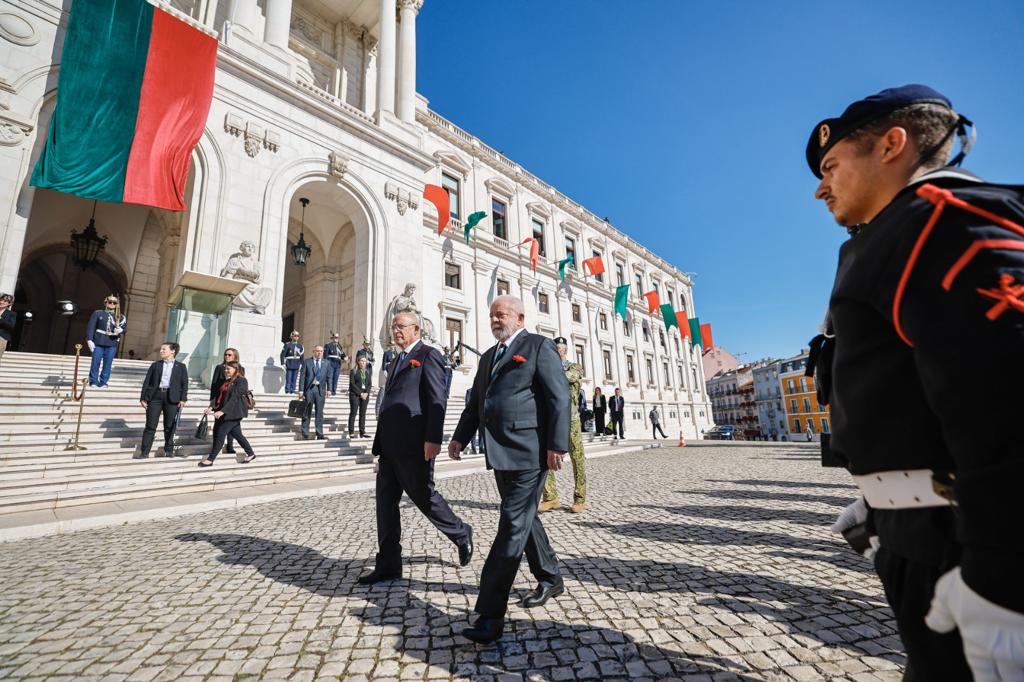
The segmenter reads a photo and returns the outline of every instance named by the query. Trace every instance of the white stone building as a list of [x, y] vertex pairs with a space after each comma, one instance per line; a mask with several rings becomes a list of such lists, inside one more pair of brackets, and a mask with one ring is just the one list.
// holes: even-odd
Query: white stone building
[[781, 435], [788, 433], [785, 410], [783, 405], [781, 387], [779, 375], [780, 361], [768, 359], [754, 364], [753, 372], [754, 394], [761, 437], [767, 440], [778, 440]]
[[[663, 301], [696, 316], [692, 282], [683, 272], [432, 110], [416, 91], [416, 18], [423, 0], [180, 0], [164, 5], [220, 40], [213, 102], [204, 134], [193, 155], [185, 213], [176, 213], [140, 206], [99, 203], [95, 208], [96, 229], [110, 238], [95, 267], [83, 271], [70, 261], [69, 236], [89, 223], [94, 202], [27, 185], [54, 107], [61, 48], [71, 2], [53, 0], [0, 0], [0, 290], [17, 294], [16, 310], [34, 312], [35, 322], [18, 330], [18, 349], [63, 354], [82, 341], [88, 313], [110, 292], [121, 294], [129, 324], [120, 353], [152, 358], [160, 341], [175, 333], [169, 303], [185, 272], [231, 277], [225, 267], [244, 241], [252, 243], [252, 269], [260, 275], [242, 298], [250, 304], [220, 316], [205, 333], [178, 336], [193, 375], [204, 374], [224, 344], [239, 348], [253, 386], [277, 392], [284, 381], [278, 358], [283, 336], [300, 329], [308, 352], [336, 329], [349, 353], [367, 342], [379, 356], [386, 341], [389, 306], [409, 285], [440, 346], [462, 342], [482, 350], [492, 345], [486, 314], [488, 302], [505, 290], [526, 300], [528, 329], [571, 339], [572, 355], [585, 366], [587, 396], [599, 385], [609, 394], [619, 385], [627, 398], [627, 428], [640, 429], [652, 404], [663, 412], [666, 425], [693, 437], [712, 424], [701, 361], [674, 328], [667, 333], [659, 316], [648, 315], [640, 293], [655, 288]], [[554, 262], [572, 252], [579, 260], [601, 254], [608, 270], [602, 277], [582, 279], [577, 269], [561, 287]], [[452, 196], [452, 228], [439, 238], [436, 211], [421, 195], [425, 183], [447, 186]], [[628, 323], [613, 315], [614, 288], [619, 282], [632, 285]], [[514, 246], [535, 234], [544, 244], [538, 272], [531, 272], [527, 251]], [[477, 210], [489, 215], [468, 245], [462, 241], [461, 221]], [[475, 368], [475, 356], [466, 352], [452, 392], [465, 389]], [[301, 237], [313, 249], [305, 266], [296, 266], [290, 249]], [[73, 300], [81, 310], [65, 318], [54, 310], [56, 300]]]

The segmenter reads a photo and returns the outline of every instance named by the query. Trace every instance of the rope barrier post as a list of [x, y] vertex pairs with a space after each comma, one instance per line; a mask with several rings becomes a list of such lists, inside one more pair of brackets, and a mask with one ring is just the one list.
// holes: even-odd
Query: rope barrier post
[[[88, 448], [79, 444], [80, 428], [83, 414], [85, 393], [87, 387], [88, 379], [82, 378], [82, 389], [79, 395], [79, 411], [77, 419], [75, 436], [73, 440], [65, 449], [65, 451], [76, 450], [84, 450]], [[78, 348], [82, 347], [79, 344]]]

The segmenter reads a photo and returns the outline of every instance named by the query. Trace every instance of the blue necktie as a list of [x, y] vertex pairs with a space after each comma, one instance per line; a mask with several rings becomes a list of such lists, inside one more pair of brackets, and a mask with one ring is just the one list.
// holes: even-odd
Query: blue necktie
[[498, 367], [499, 362], [507, 350], [507, 347], [503, 342], [498, 348], [494, 355], [492, 363], [492, 367], [490, 373], [490, 378], [493, 379], [496, 374]]

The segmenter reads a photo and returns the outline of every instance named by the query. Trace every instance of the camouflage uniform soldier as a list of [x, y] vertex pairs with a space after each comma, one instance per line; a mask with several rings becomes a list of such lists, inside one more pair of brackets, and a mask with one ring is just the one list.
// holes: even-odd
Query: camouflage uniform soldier
[[[585, 459], [582, 442], [581, 425], [577, 401], [581, 388], [583, 370], [581, 365], [567, 361], [567, 340], [563, 337], [559, 337], [554, 340], [570, 386], [571, 418], [570, 426], [569, 451], [575, 481], [574, 494], [574, 502], [570, 509], [570, 513], [582, 513], [585, 507], [586, 487]], [[554, 472], [549, 470], [539, 509], [542, 512], [560, 507]]]

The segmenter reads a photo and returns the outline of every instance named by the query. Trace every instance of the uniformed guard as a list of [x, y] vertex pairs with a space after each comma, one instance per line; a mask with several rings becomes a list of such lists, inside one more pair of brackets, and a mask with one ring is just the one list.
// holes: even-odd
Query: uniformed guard
[[[813, 128], [806, 150], [807, 161], [820, 182], [814, 194], [852, 235], [842, 246], [829, 312], [833, 348], [819, 355], [823, 382], [831, 385], [832, 454], [845, 460], [863, 496], [843, 512], [833, 529], [847, 532], [864, 521], [876, 535], [874, 560], [907, 653], [906, 680], [970, 680], [1024, 680], [1024, 535], [1018, 503], [1024, 476], [1024, 452], [1016, 425], [1024, 400], [1024, 187], [989, 184], [956, 167], [971, 146], [970, 121], [955, 112], [948, 98], [926, 86], [910, 85], [883, 91], [850, 105], [840, 117], [823, 120]], [[956, 138], [961, 152], [947, 165]]]
[[[579, 364], [568, 361], [567, 356], [568, 343], [564, 337], [556, 337], [554, 341], [570, 386], [570, 411], [571, 417], [570, 426], [569, 451], [574, 477], [574, 502], [570, 509], [571, 513], [581, 513], [585, 510], [586, 484], [585, 456], [583, 451], [580, 414], [577, 408], [577, 397], [580, 393], [584, 369]], [[558, 508], [560, 504], [554, 472], [549, 470], [539, 509], [542, 512]]]
[[286, 370], [285, 393], [300, 393], [299, 386], [300, 371], [304, 354], [304, 347], [299, 341], [300, 333], [293, 330], [290, 335], [290, 341], [284, 344], [280, 357], [281, 362]]
[[121, 313], [118, 296], [112, 294], [104, 299], [104, 309], [94, 311], [89, 319], [86, 332], [87, 344], [92, 354], [92, 358], [89, 376], [89, 386], [107, 387], [120, 339], [124, 333], [127, 323], [126, 317]]
[[337, 391], [337, 385], [341, 370], [342, 361], [347, 357], [342, 347], [339, 342], [339, 335], [335, 332], [331, 332], [331, 341], [324, 346], [324, 350], [325, 356], [329, 362], [328, 368], [330, 373], [328, 379], [328, 384], [330, 387], [329, 395], [336, 395]]

